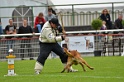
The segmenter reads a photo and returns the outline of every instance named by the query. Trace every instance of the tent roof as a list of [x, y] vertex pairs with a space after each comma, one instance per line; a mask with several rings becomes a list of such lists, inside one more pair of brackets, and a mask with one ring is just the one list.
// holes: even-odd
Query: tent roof
[[[115, 6], [121, 6], [119, 5], [124, 6], [124, 2], [124, 0], [50, 0], [52, 1], [54, 5], [61, 5], [74, 4], [85, 4], [98, 3], [106, 3], [115, 2], [118, 4], [113, 5]], [[113, 4], [95, 4], [93, 5], [85, 5], [81, 6], [81, 5], [74, 6], [74, 8], [91, 8], [104, 7], [111, 7], [112, 5]], [[72, 8], [72, 6], [56, 6], [57, 9], [63, 9]], [[118, 3], [119, 2], [123, 2], [123, 3]]]

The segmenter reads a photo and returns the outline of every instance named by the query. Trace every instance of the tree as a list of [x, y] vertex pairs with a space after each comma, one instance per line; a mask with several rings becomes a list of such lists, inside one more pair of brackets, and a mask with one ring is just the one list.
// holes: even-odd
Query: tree
[[93, 29], [95, 30], [99, 30], [102, 26], [102, 20], [98, 19], [96, 19], [92, 21], [92, 25], [91, 23]]
[[124, 20], [122, 20], [122, 23], [124, 29]]
[[[93, 29], [96, 30], [96, 41], [98, 41], [98, 37], [97, 36], [98, 33], [97, 33], [97, 30], [99, 30], [102, 27], [102, 20], [99, 19], [94, 19], [91, 24], [92, 27]], [[96, 44], [96, 47], [97, 47], [97, 51], [94, 51], [94, 54], [95, 54], [95, 52], [97, 52], [98, 54], [97, 56], [100, 54], [98, 53], [99, 52], [98, 50], [98, 43]], [[101, 53], [101, 50], [100, 53]], [[98, 51], [98, 52], [97, 52]]]

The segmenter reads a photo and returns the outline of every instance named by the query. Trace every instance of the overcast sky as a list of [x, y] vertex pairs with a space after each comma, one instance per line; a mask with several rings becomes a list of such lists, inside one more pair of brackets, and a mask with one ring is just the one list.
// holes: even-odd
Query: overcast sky
[[[54, 5], [58, 5], [69, 4], [80, 4], [93, 3], [101, 3], [105, 2], [103, 3], [107, 2], [124, 2], [124, 0], [50, 0], [52, 1]], [[68, 8], [68, 6], [64, 7], [60, 6], [62, 7], [56, 7], [59, 8]], [[117, 4], [115, 5], [119, 5], [121, 4]], [[124, 3], [122, 4], [123, 6]], [[111, 5], [110, 4], [110, 6], [111, 6]]]

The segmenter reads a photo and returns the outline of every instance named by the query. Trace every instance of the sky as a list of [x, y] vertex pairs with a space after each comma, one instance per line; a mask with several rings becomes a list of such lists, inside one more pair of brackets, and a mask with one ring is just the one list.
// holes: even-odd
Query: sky
[[[54, 5], [58, 5], [71, 4], [80, 4], [93, 3], [101, 3], [112, 2], [124, 2], [124, 0], [50, 0], [52, 1]], [[71, 8], [69, 6], [63, 7], [65, 6], [60, 6], [56, 8]], [[117, 4], [115, 5], [119, 5], [121, 4]], [[123, 6], [124, 3], [122, 4]], [[111, 5], [110, 4], [110, 6], [111, 6]], [[80, 7], [80, 6], [79, 5], [79, 7]], [[90, 7], [91, 7], [91, 6], [90, 5]]]

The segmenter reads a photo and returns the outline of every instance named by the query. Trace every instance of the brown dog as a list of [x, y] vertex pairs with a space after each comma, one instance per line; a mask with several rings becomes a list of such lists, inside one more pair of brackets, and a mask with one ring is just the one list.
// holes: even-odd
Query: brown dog
[[68, 60], [66, 66], [64, 68], [61, 73], [63, 73], [66, 69], [68, 73], [69, 71], [70, 73], [70, 65], [71, 67], [74, 63], [74, 65], [80, 64], [83, 68], [84, 71], [86, 71], [85, 67], [84, 69], [84, 63], [89, 69], [93, 70], [94, 68], [89, 66], [85, 60], [81, 57], [80, 53], [76, 50], [74, 50], [68, 51], [67, 48], [64, 48], [64, 52], [68, 55]]

